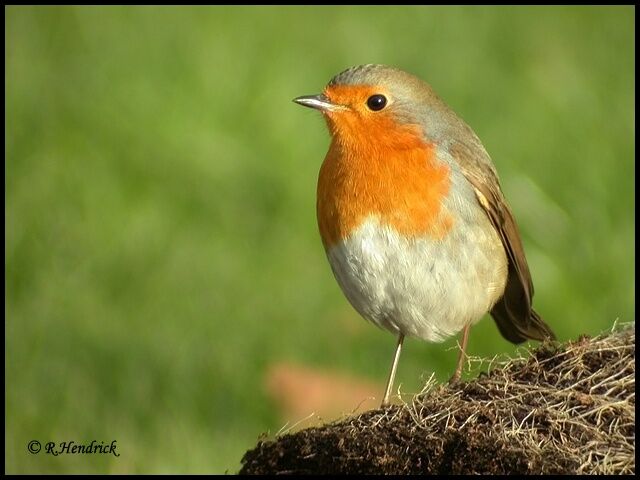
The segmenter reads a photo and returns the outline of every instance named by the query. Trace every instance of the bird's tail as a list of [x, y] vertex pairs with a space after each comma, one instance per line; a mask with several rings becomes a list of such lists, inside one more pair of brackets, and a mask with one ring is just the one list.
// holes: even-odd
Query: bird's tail
[[543, 341], [546, 339], [556, 339], [555, 335], [551, 329], [534, 309], [530, 309], [530, 314], [528, 319], [516, 318], [513, 312], [510, 311], [505, 303], [501, 301], [496, 304], [492, 310], [491, 314], [495, 321], [501, 334], [509, 341], [516, 344], [522, 343], [528, 340], [534, 340]]

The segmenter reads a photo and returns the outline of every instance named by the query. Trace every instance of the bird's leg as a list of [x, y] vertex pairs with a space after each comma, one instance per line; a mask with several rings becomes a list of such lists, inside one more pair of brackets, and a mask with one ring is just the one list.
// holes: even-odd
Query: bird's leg
[[459, 380], [462, 372], [466, 357], [466, 348], [471, 324], [467, 324], [464, 328], [462, 334], [462, 338], [460, 346], [460, 351], [457, 366], [455, 370], [453, 375], [449, 381], [449, 383], [453, 383]]
[[399, 359], [404, 338], [404, 334], [400, 333], [398, 337], [398, 341], [391, 368], [383, 400], [381, 406], [383, 408], [389, 405], [389, 399], [391, 392], [393, 388], [394, 380]]

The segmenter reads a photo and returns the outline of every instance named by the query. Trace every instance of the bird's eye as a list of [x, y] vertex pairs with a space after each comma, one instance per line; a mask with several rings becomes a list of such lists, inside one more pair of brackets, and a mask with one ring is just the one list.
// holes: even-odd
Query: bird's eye
[[380, 111], [385, 107], [387, 103], [387, 99], [384, 95], [378, 94], [374, 94], [368, 98], [367, 103], [368, 108], [373, 111]]

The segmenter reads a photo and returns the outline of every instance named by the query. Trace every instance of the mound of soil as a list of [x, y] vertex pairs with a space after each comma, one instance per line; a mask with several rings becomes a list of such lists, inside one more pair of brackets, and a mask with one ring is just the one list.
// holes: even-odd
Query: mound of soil
[[240, 474], [608, 474], [635, 474], [635, 334], [633, 326], [594, 338], [584, 337], [563, 345], [543, 343], [527, 357], [515, 359], [494, 367], [474, 380], [450, 385], [438, 385], [432, 380], [410, 403], [371, 411], [323, 426], [311, 428], [259, 443], [245, 454]]

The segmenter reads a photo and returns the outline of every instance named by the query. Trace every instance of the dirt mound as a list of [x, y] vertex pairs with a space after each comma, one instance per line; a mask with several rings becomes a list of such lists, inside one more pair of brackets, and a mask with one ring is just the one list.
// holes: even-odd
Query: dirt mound
[[584, 337], [564, 345], [542, 344], [526, 359], [518, 358], [494, 367], [474, 380], [453, 385], [437, 385], [433, 380], [408, 404], [371, 411], [333, 423], [281, 436], [273, 441], [260, 441], [256, 447], [245, 454], [241, 474], [559, 474], [635, 474], [635, 332], [632, 326], [594, 338]]

